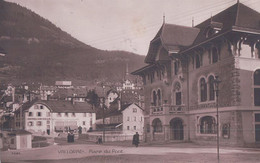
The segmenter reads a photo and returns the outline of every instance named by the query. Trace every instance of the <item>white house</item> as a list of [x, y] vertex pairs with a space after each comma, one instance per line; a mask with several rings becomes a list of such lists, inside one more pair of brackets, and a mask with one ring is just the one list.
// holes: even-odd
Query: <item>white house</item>
[[[143, 134], [144, 122], [144, 115], [143, 110], [141, 107], [134, 103], [130, 103], [132, 104], [123, 105], [121, 109], [117, 110], [113, 110], [108, 113], [105, 116], [105, 122], [106, 128], [115, 129], [116, 132], [121, 131], [121, 134], [128, 135], [132, 135], [136, 133], [137, 132], [141, 135]], [[102, 119], [99, 119], [97, 123], [97, 125], [102, 125], [103, 123]]]
[[24, 129], [33, 133], [34, 134], [47, 135], [51, 135], [56, 132], [60, 132], [77, 129], [80, 125], [82, 128], [82, 132], [86, 132], [91, 128], [96, 127], [94, 126], [96, 119], [96, 114], [88, 103], [74, 103], [67, 101], [35, 101], [33, 102], [28, 102], [22, 105], [22, 107], [15, 111], [15, 124], [16, 128]]
[[134, 103], [132, 103], [122, 110], [122, 114], [123, 118], [122, 117], [123, 123], [123, 133], [126, 134], [133, 134], [137, 132], [141, 135], [143, 134], [144, 124], [144, 113], [142, 108], [136, 104]]

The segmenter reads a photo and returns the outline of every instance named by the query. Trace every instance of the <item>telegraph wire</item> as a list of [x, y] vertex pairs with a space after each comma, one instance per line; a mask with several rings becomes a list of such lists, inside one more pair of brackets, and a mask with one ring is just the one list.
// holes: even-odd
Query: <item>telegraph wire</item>
[[[190, 17], [191, 15], [197, 19], [194, 20], [198, 20], [209, 16], [193, 16], [195, 15], [204, 13], [210, 11], [211, 13], [216, 12], [220, 12], [224, 9], [227, 8], [226, 6], [215, 10], [210, 10], [215, 8], [216, 4], [220, 4], [217, 6], [229, 5], [227, 4], [233, 3], [237, 0], [232, 0], [232, 1], [225, 2], [227, 1], [222, 1], [214, 4], [214, 6], [212, 5], [207, 5], [202, 8], [200, 8], [196, 10], [190, 11], [189, 12], [183, 11], [186, 13], [184, 14], [181, 13], [173, 16], [168, 17], [167, 15], [167, 19], [170, 20], [175, 19], [174, 23], [180, 23], [190, 21], [185, 17]], [[133, 32], [125, 31], [127, 32], [124, 32], [114, 33], [114, 36], [106, 39], [99, 39], [88, 41], [89, 44], [102, 45], [106, 45], [114, 41], [119, 40], [125, 41], [125, 38], [121, 38], [124, 36], [128, 35], [132, 36], [134, 35]], [[154, 28], [158, 28], [159, 25], [160, 27], [159, 23], [147, 23], [149, 24], [144, 24], [145, 27], [146, 25], [149, 26], [145, 28], [145, 32], [147, 32], [149, 33], [150, 31], [154, 32]], [[240, 3], [242, 3], [253, 2], [251, 3], [246, 4], [248, 5], [258, 3], [260, 2], [257, 0], [247, 0]], [[140, 37], [147, 37], [145, 36], [135, 36], [130, 40], [134, 40]], [[178, 19], [183, 19], [180, 21], [176, 21], [176, 20], [180, 20]], [[109, 34], [112, 35], [113, 35], [113, 33]]]
[[[215, 8], [215, 6], [216, 4], [220, 4], [219, 6], [225, 5], [230, 3], [235, 1], [233, 0], [228, 2], [224, 1], [219, 2], [213, 5], [208, 5], [204, 7], [193, 11], [189, 11], [189, 12], [184, 11], [185, 14], [180, 13], [176, 15], [175, 13], [174, 17], [170, 16], [168, 20], [172, 19], [174, 18], [175, 20], [182, 19], [183, 19], [183, 15], [185, 17], [189, 16], [193, 14], [201, 14], [200, 11], [206, 12], [207, 11], [211, 9]], [[114, 37], [105, 39], [100, 39], [92, 40], [89, 42], [95, 44], [104, 42], [108, 41], [121, 39], [121, 36], [129, 34], [129, 32], [128, 31], [123, 34], [121, 33], [123, 32], [121, 32], [117, 34], [115, 33]], [[147, 28], [154, 28], [154, 27], [158, 28], [158, 24], [160, 23], [148, 23], [150, 24], [145, 24], [145, 26], [150, 26]], [[146, 28], [146, 32], [150, 30]], [[113, 33], [110, 34], [113, 35]], [[197, 16], [196, 18], [198, 18]], [[119, 39], [116, 39], [117, 38]]]
[[[194, 14], [196, 15], [197, 14], [201, 14], [200, 10], [201, 11], [206, 12], [210, 9], [214, 8], [216, 7], [212, 7], [212, 5], [208, 7], [207, 6], [206, 10], [203, 8], [197, 9], [199, 10], [191, 11], [193, 13], [187, 13], [183, 15], [184, 14], [180, 14], [173, 16], [177, 18], [174, 19], [174, 21], [176, 25], [176, 22], [185, 22], [183, 21], [187, 22], [187, 20], [178, 21], [175, 20], [183, 19], [185, 17], [189, 17]], [[101, 45], [103, 41], [106, 45], [106, 42], [110, 43], [110, 41], [122, 39], [122, 36], [129, 34], [131, 34], [126, 32], [126, 33], [122, 35], [122, 34], [117, 35], [111, 39], [112, 38], [104, 39], [100, 39], [100, 41], [98, 40], [94, 41], [94, 42], [92, 41], [93, 44], [101, 43]], [[157, 29], [159, 25], [158, 24], [160, 23], [152, 23], [156, 25], [151, 25], [148, 27], [147, 27], [145, 31], [148, 32], [152, 29], [156, 27]], [[234, 0], [231, 1], [227, 2], [226, 2], [221, 5], [218, 6], [220, 6], [225, 5], [229, 3], [234, 2]], [[226, 6], [220, 9], [215, 10], [213, 11], [218, 11], [223, 9], [227, 7]], [[169, 20], [173, 18], [174, 17], [169, 17], [171, 18], [167, 20]], [[200, 16], [199, 16], [195, 18], [200, 18]]]

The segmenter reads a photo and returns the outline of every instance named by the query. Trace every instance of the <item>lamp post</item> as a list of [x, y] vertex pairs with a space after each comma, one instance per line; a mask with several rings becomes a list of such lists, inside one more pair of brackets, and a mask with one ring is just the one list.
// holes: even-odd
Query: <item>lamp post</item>
[[221, 82], [221, 81], [218, 76], [215, 76], [214, 82], [214, 86], [215, 90], [214, 90], [216, 93], [216, 100], [217, 116], [217, 157], [219, 163], [219, 109], [218, 111], [219, 103], [219, 98], [218, 100], [219, 96], [219, 85]]
[[105, 111], [104, 106], [105, 98], [104, 97], [100, 97], [100, 103], [102, 111], [103, 123], [103, 142], [105, 142], [105, 112], [104, 109]]

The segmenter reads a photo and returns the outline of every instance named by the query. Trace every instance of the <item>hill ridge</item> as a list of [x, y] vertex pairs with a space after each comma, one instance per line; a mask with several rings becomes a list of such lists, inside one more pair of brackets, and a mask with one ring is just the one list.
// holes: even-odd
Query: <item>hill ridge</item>
[[128, 62], [129, 68], [129, 72], [143, 66], [144, 57], [130, 52], [101, 50], [86, 44], [76, 39], [66, 32], [62, 31], [59, 27], [30, 10], [17, 4], [0, 0], [0, 47], [4, 49], [8, 54], [4, 59], [2, 67], [10, 67], [7, 69], [0, 68], [0, 75], [5, 74], [12, 77], [5, 80], [15, 80], [20, 82], [29, 81], [37, 81], [49, 83], [52, 83], [56, 80], [74, 80], [90, 82], [103, 81], [119, 81], [124, 79], [126, 62]]

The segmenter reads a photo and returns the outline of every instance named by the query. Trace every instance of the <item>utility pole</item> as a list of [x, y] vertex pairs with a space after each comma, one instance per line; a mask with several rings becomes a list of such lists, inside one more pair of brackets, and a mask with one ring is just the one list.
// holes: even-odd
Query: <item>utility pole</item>
[[221, 81], [218, 76], [215, 76], [214, 85], [215, 85], [216, 99], [217, 116], [217, 155], [218, 163], [219, 163], [220, 159], [219, 154], [219, 107], [218, 109], [219, 105], [219, 85], [221, 82]]
[[105, 142], [105, 113], [104, 104], [105, 100], [104, 97], [101, 97], [100, 99], [102, 112], [103, 122], [103, 142]]

